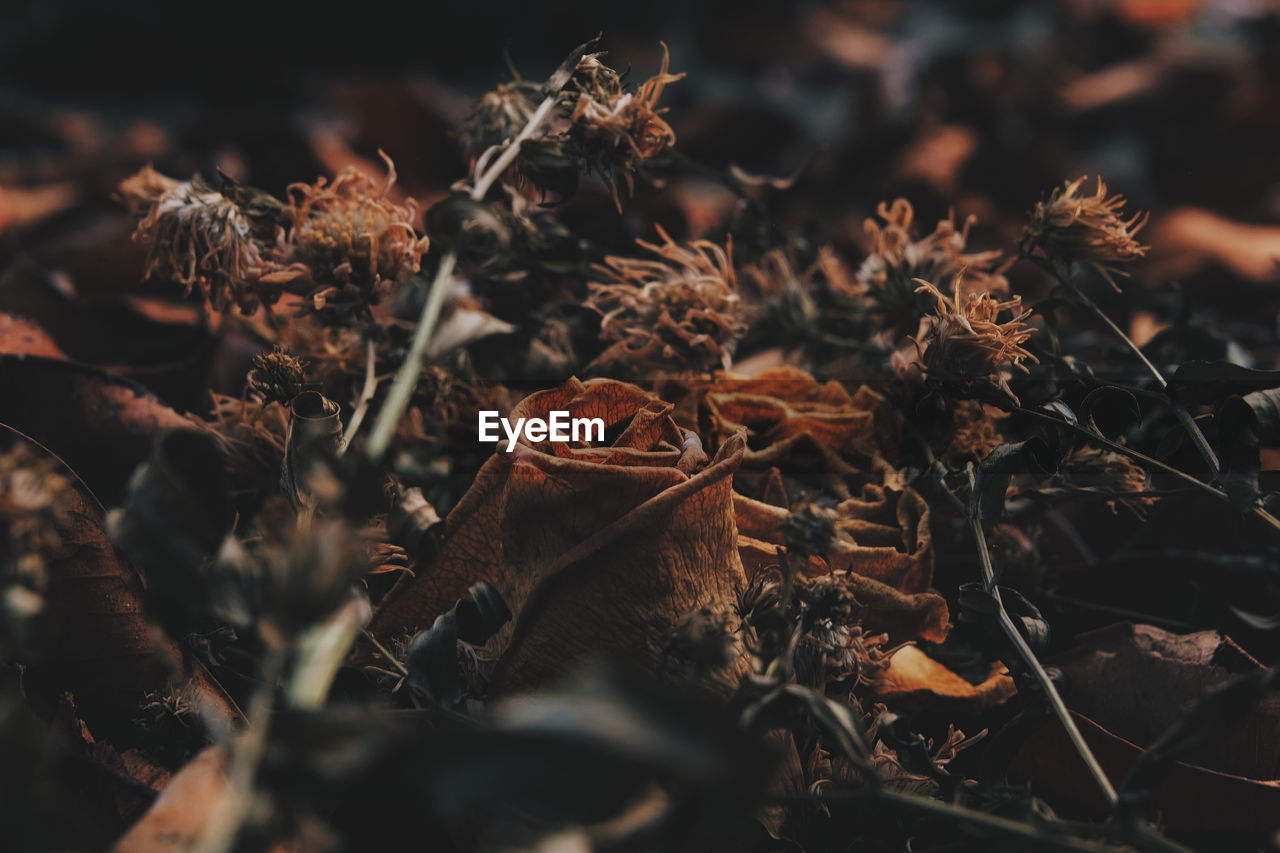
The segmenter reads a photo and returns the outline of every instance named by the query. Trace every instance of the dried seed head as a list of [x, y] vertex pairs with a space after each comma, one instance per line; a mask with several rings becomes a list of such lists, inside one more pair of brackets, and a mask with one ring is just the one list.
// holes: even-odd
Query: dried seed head
[[1130, 458], [1122, 454], [1089, 446], [1081, 446], [1067, 456], [1059, 472], [1062, 479], [1074, 487], [1088, 489], [1115, 496], [1107, 503], [1114, 513], [1118, 511], [1118, 504], [1123, 504], [1140, 517], [1145, 517], [1147, 509], [1155, 503], [1158, 498], [1141, 494], [1149, 490], [1148, 474]]
[[1007, 292], [1008, 284], [1002, 272], [1007, 265], [999, 251], [965, 253], [969, 230], [976, 219], [971, 216], [958, 229], [952, 215], [938, 222], [931, 234], [917, 238], [912, 227], [915, 211], [906, 199], [898, 198], [892, 204], [880, 203], [876, 210], [883, 224], [869, 218], [864, 224], [872, 243], [872, 250], [857, 273], [856, 281], [860, 288], [875, 301], [891, 326], [903, 332], [913, 332], [925, 310], [920, 301], [915, 280], [945, 281], [961, 278], [967, 292]]
[[[1005, 372], [1010, 366], [1026, 370], [1023, 360], [1039, 361], [1023, 347], [1035, 331], [1024, 322], [1032, 311], [1022, 309], [1019, 296], [1001, 302], [988, 293], [963, 293], [961, 277], [953, 280], [953, 297], [948, 297], [927, 281], [919, 281], [919, 291], [933, 295], [936, 301], [933, 316], [927, 320], [929, 328], [917, 345], [921, 358], [921, 365], [929, 379], [963, 387], [982, 381], [994, 381], [1016, 402], [1016, 398], [1008, 388]], [[998, 319], [1005, 310], [1011, 312], [1011, 318], [1002, 322]]]
[[276, 401], [287, 406], [303, 389], [305, 362], [295, 356], [280, 344], [271, 351], [258, 354], [253, 358], [253, 367], [248, 376], [248, 382], [251, 388], [261, 394], [268, 401]]
[[[269, 243], [275, 240], [269, 222], [258, 221], [259, 205], [251, 213], [238, 203], [246, 198], [245, 193], [216, 189], [198, 176], [187, 182], [172, 181], [147, 167], [121, 184], [120, 194], [132, 211], [143, 214], [133, 237], [150, 245], [145, 274], [149, 277], [158, 273], [185, 285], [188, 291], [197, 286], [206, 301], [221, 312], [236, 304], [245, 313], [253, 313], [264, 300], [258, 284], [261, 276], [268, 267]], [[264, 195], [255, 191], [253, 197]]]
[[322, 178], [314, 184], [294, 184], [289, 187], [293, 225], [284, 256], [291, 268], [271, 276], [269, 281], [284, 284], [292, 291], [309, 296], [316, 311], [327, 308], [359, 310], [377, 302], [390, 285], [401, 282], [418, 271], [430, 241], [418, 235], [413, 224], [417, 204], [411, 199], [404, 205], [397, 205], [386, 197], [395, 180], [394, 164], [383, 154], [390, 173], [381, 187], [365, 174], [351, 166], [330, 182]]
[[702, 370], [724, 363], [746, 328], [743, 303], [737, 294], [735, 276], [728, 249], [703, 240], [680, 247], [659, 227], [662, 245], [638, 241], [640, 246], [660, 256], [660, 260], [608, 257], [601, 270], [615, 279], [614, 283], [592, 283], [586, 305], [602, 315], [601, 337], [614, 343], [596, 362], [630, 362], [638, 367], [667, 367]]
[[1126, 201], [1120, 194], [1108, 197], [1106, 184], [1098, 177], [1094, 195], [1080, 195], [1079, 191], [1086, 178], [1082, 177], [1054, 190], [1047, 201], [1037, 203], [1030, 215], [1022, 243], [1039, 247], [1048, 258], [1087, 263], [1115, 288], [1113, 274], [1128, 275], [1113, 264], [1130, 262], [1144, 256], [1148, 248], [1133, 238], [1147, 222], [1147, 213], [1136, 213], [1126, 220], [1121, 214]]
[[812, 556], [824, 557], [829, 554], [836, 535], [835, 521], [836, 515], [835, 511], [810, 504], [806, 504], [791, 512], [781, 523], [781, 531], [788, 550], [792, 555], [802, 559]]
[[669, 73], [669, 53], [663, 44], [663, 59], [659, 73], [642, 84], [633, 92], [625, 90], [618, 75], [599, 61], [600, 53], [584, 56], [562, 98], [570, 111], [568, 136], [576, 153], [588, 166], [610, 181], [616, 203], [620, 204], [618, 190], [623, 185], [630, 192], [633, 188], [635, 171], [644, 160], [654, 156], [675, 143], [675, 133], [662, 117], [665, 110], [656, 107], [667, 84], [681, 79], [684, 75]]

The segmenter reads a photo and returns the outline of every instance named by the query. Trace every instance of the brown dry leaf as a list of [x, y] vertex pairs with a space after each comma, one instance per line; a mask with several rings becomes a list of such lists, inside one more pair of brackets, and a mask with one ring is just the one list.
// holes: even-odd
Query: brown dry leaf
[[1273, 282], [1280, 278], [1280, 227], [1233, 221], [1199, 208], [1181, 208], [1167, 214], [1156, 223], [1150, 234], [1153, 256], [1147, 272], [1150, 279], [1165, 280], [1189, 276], [1208, 263], [1215, 262], [1226, 267], [1240, 277], [1253, 282]]
[[51, 708], [67, 691], [72, 694], [85, 721], [110, 735], [108, 721], [128, 720], [135, 716], [144, 694], [186, 685], [194, 690], [203, 709], [229, 722], [240, 715], [233, 702], [200, 665], [185, 674], [182, 653], [146, 616], [143, 605], [143, 587], [135, 572], [121, 560], [109, 541], [104, 528], [102, 507], [70, 470], [66, 489], [59, 497], [66, 511], [58, 523], [59, 549], [47, 559], [44, 595], [51, 625], [51, 643], [45, 659], [31, 666], [23, 682], [33, 701]]
[[560, 388], [533, 394], [516, 406], [510, 417], [544, 417], [552, 410], [568, 410], [573, 417], [598, 417], [621, 432], [610, 446], [552, 442], [521, 443], [509, 454], [501, 447], [482, 468], [468, 493], [448, 516], [439, 560], [396, 585], [370, 627], [387, 641], [429, 626], [478, 580], [488, 580], [499, 589], [515, 617], [489, 646], [500, 657], [493, 676], [495, 690], [508, 691], [536, 685], [592, 655], [617, 653], [657, 673], [673, 631], [693, 611], [706, 607], [725, 618], [728, 633], [736, 633], [736, 600], [746, 581], [737, 553], [731, 479], [742, 458], [742, 439], [727, 441], [710, 461], [695, 433], [679, 428], [670, 417], [672, 406], [633, 385], [603, 378], [583, 383], [573, 379]]
[[[1053, 661], [1065, 675], [1063, 696], [1091, 748], [1112, 780], [1123, 780], [1141, 752], [1205, 693], [1238, 675], [1259, 669], [1261, 665], [1227, 637], [1208, 630], [1179, 636], [1149, 625], [1120, 623], [1080, 636], [1081, 646]], [[1154, 792], [1151, 814], [1173, 831], [1239, 834], [1273, 832], [1280, 824], [1280, 698], [1273, 693], [1262, 699], [1244, 723], [1218, 735], [1168, 768]], [[1009, 771], [1081, 807], [1106, 812], [1093, 782], [1056, 720], [1041, 724], [1018, 748]]]
[[8, 314], [0, 314], [0, 355], [29, 355], [57, 359], [64, 358], [64, 355], [50, 336], [37, 324], [26, 319]]
[[192, 849], [204, 833], [215, 806], [225, 796], [227, 787], [227, 755], [221, 747], [209, 747], [190, 760], [172, 779], [146, 813], [112, 848], [113, 853], [175, 853]]
[[0, 356], [0, 421], [39, 442], [65, 461], [101, 501], [111, 504], [120, 501], [125, 482], [137, 464], [148, 456], [153, 438], [163, 429], [190, 425], [186, 419], [151, 395], [146, 389], [119, 376], [79, 364], [38, 357]]
[[[1080, 636], [1080, 646], [1054, 661], [1066, 677], [1065, 699], [1071, 708], [1097, 722], [1116, 735], [1138, 744], [1147, 744], [1182, 716], [1188, 706], [1210, 690], [1235, 676], [1258, 669], [1261, 665], [1230, 639], [1212, 630], [1179, 635], [1148, 625], [1121, 623]], [[1280, 779], [1280, 695], [1272, 694], [1261, 702], [1248, 723], [1188, 757], [1193, 762], [1215, 770], [1256, 778]]]
[[981, 711], [1003, 702], [1016, 693], [1015, 683], [1002, 663], [993, 663], [988, 677], [978, 684], [972, 684], [914, 646], [910, 645], [899, 649], [890, 657], [888, 669], [880, 674], [875, 689], [876, 694], [896, 708], [915, 706], [933, 709], [961, 707], [969, 711]]
[[[893, 643], [919, 638], [940, 642], [946, 638], [949, 614], [943, 598], [927, 591], [932, 581], [933, 556], [927, 504], [911, 489], [867, 485], [861, 498], [844, 501], [836, 507], [836, 535], [826, 559], [812, 558], [803, 570], [809, 575], [834, 574], [844, 579], [859, 602], [867, 609], [863, 618], [870, 631], [889, 633]], [[734, 501], [741, 559], [749, 576], [779, 564], [778, 553], [784, 543], [781, 525], [788, 515], [788, 510], [735, 494]]]

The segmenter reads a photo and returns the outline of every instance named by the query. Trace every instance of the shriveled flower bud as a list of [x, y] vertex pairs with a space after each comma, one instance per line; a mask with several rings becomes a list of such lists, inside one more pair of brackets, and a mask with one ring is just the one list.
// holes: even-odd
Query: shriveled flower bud
[[996, 419], [1006, 415], [976, 400], [961, 400], [956, 402], [952, 412], [951, 438], [946, 451], [947, 458], [958, 465], [968, 461], [980, 462], [1004, 440], [999, 431]]
[[904, 332], [914, 330], [927, 307], [922, 305], [915, 280], [944, 281], [961, 278], [966, 291], [974, 293], [987, 291], [1008, 292], [1008, 283], [1002, 272], [1007, 265], [999, 251], [965, 253], [970, 228], [976, 220], [971, 216], [958, 228], [952, 216], [938, 222], [933, 231], [923, 237], [917, 237], [913, 229], [914, 211], [907, 199], [897, 198], [890, 204], [881, 201], [876, 211], [883, 224], [868, 218], [864, 226], [872, 242], [871, 252], [857, 272], [856, 281], [862, 291], [873, 299], [892, 327]]
[[258, 354], [253, 359], [253, 367], [247, 377], [250, 387], [261, 394], [267, 402], [274, 401], [286, 405], [301, 393], [303, 388], [305, 362], [295, 356], [282, 346], [278, 345], [271, 351]]
[[826, 557], [831, 550], [836, 534], [835, 522], [837, 514], [832, 510], [809, 504], [794, 510], [781, 522], [781, 531], [789, 553], [798, 557], [805, 558], [811, 556]]
[[1098, 177], [1094, 195], [1080, 195], [1079, 191], [1086, 178], [1082, 177], [1054, 190], [1047, 201], [1037, 203], [1031, 214], [1023, 236], [1023, 244], [1038, 247], [1047, 257], [1088, 264], [1116, 289], [1113, 274], [1128, 275], [1113, 264], [1130, 262], [1144, 256], [1148, 248], [1133, 238], [1147, 222], [1147, 214], [1139, 211], [1126, 220], [1121, 214], [1126, 201], [1120, 194], [1108, 197], [1106, 184]]
[[1148, 474], [1131, 459], [1123, 454], [1090, 446], [1083, 446], [1073, 451], [1064, 461], [1058, 476], [1072, 487], [1090, 489], [1113, 497], [1107, 502], [1113, 513], [1118, 512], [1118, 504], [1123, 504], [1139, 517], [1145, 517], [1147, 509], [1156, 503], [1157, 497], [1141, 494], [1149, 490]]
[[517, 80], [500, 85], [494, 90], [483, 95], [475, 104], [465, 122], [463, 139], [468, 155], [477, 159], [488, 149], [516, 136], [530, 120], [542, 97], [540, 85], [527, 81]]
[[[953, 281], [953, 297], [948, 297], [927, 281], [919, 281], [919, 291], [935, 296], [934, 316], [926, 320], [927, 330], [917, 342], [922, 367], [930, 380], [958, 386], [963, 390], [975, 382], [990, 381], [1002, 388], [1016, 404], [1018, 398], [1009, 390], [1005, 374], [1006, 368], [1017, 367], [1025, 372], [1024, 360], [1039, 361], [1023, 347], [1035, 331], [1024, 322], [1031, 310], [1021, 310], [1021, 298], [1016, 296], [1001, 302], [988, 293], [963, 293], [961, 278]], [[1000, 322], [999, 317], [1004, 310], [1012, 313], [1010, 319]]]
[[706, 240], [679, 246], [659, 227], [662, 245], [638, 241], [640, 246], [658, 255], [662, 260], [608, 257], [602, 271], [614, 277], [616, 283], [592, 283], [586, 305], [602, 315], [601, 337], [614, 343], [597, 359], [598, 363], [627, 362], [643, 367], [705, 370], [725, 362], [745, 329], [744, 306], [736, 290], [735, 272], [729, 254], [731, 247], [723, 248]]

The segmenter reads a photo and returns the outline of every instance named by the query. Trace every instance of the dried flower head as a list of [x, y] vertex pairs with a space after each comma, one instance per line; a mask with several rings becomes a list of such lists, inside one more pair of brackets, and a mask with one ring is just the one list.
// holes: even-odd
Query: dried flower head
[[69, 509], [60, 497], [70, 485], [55, 458], [38, 454], [23, 441], [0, 454], [0, 522], [6, 531], [0, 537], [0, 656], [31, 653], [36, 645], [38, 619], [44, 610], [43, 594], [46, 583], [46, 562], [63, 550], [59, 526], [68, 522]]
[[789, 513], [781, 524], [781, 532], [789, 553], [802, 558], [813, 556], [824, 557], [830, 552], [836, 535], [835, 522], [838, 516], [834, 510], [811, 504], [806, 504]]
[[1083, 446], [1073, 451], [1064, 461], [1059, 473], [1060, 478], [1071, 486], [1096, 491], [1113, 497], [1107, 502], [1113, 513], [1118, 511], [1118, 504], [1123, 504], [1139, 517], [1145, 517], [1147, 509], [1157, 501], [1156, 497], [1142, 494], [1149, 490], [1149, 480], [1146, 472], [1127, 456], [1119, 453], [1090, 446]]
[[[1001, 301], [986, 292], [964, 293], [961, 277], [953, 280], [953, 297], [948, 297], [927, 281], [918, 281], [920, 291], [931, 294], [936, 300], [933, 316], [926, 320], [928, 328], [917, 344], [921, 365], [929, 379], [958, 386], [962, 389], [976, 382], [994, 381], [1017, 403], [1017, 398], [1008, 388], [1005, 369], [1014, 366], [1026, 371], [1024, 360], [1039, 361], [1023, 347], [1035, 331], [1024, 322], [1032, 311], [1021, 309], [1020, 296]], [[1009, 319], [1001, 321], [999, 316], [1006, 311], [1012, 313]]]
[[976, 400], [961, 400], [956, 402], [952, 411], [951, 437], [946, 452], [948, 459], [954, 463], [961, 464], [968, 461], [980, 462], [997, 446], [1003, 442], [997, 423], [997, 418], [1006, 417], [1005, 413], [996, 410]]
[[464, 141], [468, 154], [476, 159], [490, 148], [516, 136], [526, 125], [534, 113], [542, 97], [541, 86], [528, 81], [516, 80], [508, 83], [501, 84], [494, 90], [483, 95], [474, 105], [465, 122]]
[[602, 315], [601, 337], [614, 342], [596, 362], [630, 362], [639, 367], [668, 367], [703, 370], [726, 362], [736, 342], [745, 331], [744, 306], [736, 290], [735, 272], [730, 258], [731, 246], [723, 248], [706, 240], [679, 246], [659, 227], [662, 245], [639, 241], [638, 245], [660, 256], [660, 260], [608, 257], [602, 271], [614, 277], [615, 283], [590, 283], [591, 294], [585, 304]]
[[916, 279], [935, 281], [962, 279], [966, 291], [973, 293], [994, 291], [1007, 292], [1008, 284], [1003, 274], [1006, 265], [999, 251], [965, 253], [970, 228], [976, 220], [971, 215], [958, 229], [952, 215], [938, 223], [930, 234], [917, 239], [912, 227], [915, 211], [905, 198], [898, 198], [892, 204], [880, 203], [876, 210], [883, 224], [867, 218], [865, 228], [872, 242], [871, 252], [858, 270], [856, 280], [862, 291], [872, 298], [891, 326], [903, 332], [914, 331], [924, 310], [917, 293]]
[[1108, 197], [1106, 184], [1098, 177], [1094, 195], [1081, 195], [1079, 191], [1086, 178], [1082, 177], [1054, 190], [1047, 201], [1037, 203], [1031, 214], [1023, 236], [1023, 244], [1039, 247], [1047, 257], [1084, 263], [1090, 266], [1115, 288], [1113, 274], [1128, 275], [1113, 264], [1130, 262], [1144, 256], [1148, 248], [1133, 238], [1147, 222], [1147, 213], [1136, 213], [1126, 220], [1122, 215], [1125, 199], [1121, 194]]
[[241, 203], [265, 194], [233, 191], [233, 184], [217, 189], [198, 176], [187, 182], [172, 181], [148, 167], [120, 184], [120, 194], [130, 209], [143, 214], [133, 237], [150, 245], [145, 274], [149, 277], [158, 273], [185, 285], [188, 293], [197, 286], [207, 302], [221, 312], [236, 304], [244, 313], [252, 313], [264, 301], [257, 283], [268, 266], [269, 244], [274, 241], [273, 207], [258, 204], [250, 211]]
[[413, 225], [417, 204], [411, 199], [404, 205], [396, 205], [387, 196], [396, 179], [394, 164], [383, 154], [389, 173], [382, 185], [354, 167], [347, 168], [331, 182], [323, 178], [312, 184], [293, 184], [289, 188], [293, 224], [284, 255], [291, 268], [274, 274], [267, 279], [309, 296], [316, 311], [329, 308], [358, 310], [377, 303], [390, 285], [401, 282], [418, 271], [430, 241], [425, 236], [419, 237]]
[[247, 378], [250, 388], [259, 393], [268, 401], [274, 401], [287, 405], [303, 390], [305, 362], [295, 356], [286, 348], [277, 344], [271, 351], [260, 353], [253, 358], [253, 367], [250, 371]]
[[675, 133], [662, 116], [665, 110], [656, 108], [667, 84], [681, 79], [684, 75], [669, 73], [669, 53], [664, 43], [662, 64], [658, 74], [643, 83], [634, 91], [627, 91], [618, 74], [599, 61], [600, 53], [583, 56], [562, 98], [570, 110], [568, 135], [575, 153], [588, 165], [608, 180], [617, 204], [619, 185], [624, 185], [629, 192], [633, 189], [635, 172], [640, 163], [675, 144]]

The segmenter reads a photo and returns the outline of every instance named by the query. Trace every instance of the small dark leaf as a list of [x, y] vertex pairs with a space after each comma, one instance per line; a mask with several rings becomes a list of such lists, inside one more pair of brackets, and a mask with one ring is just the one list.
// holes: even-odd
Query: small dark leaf
[[1183, 363], [1170, 378], [1170, 387], [1177, 399], [1186, 405], [1198, 405], [1215, 402], [1233, 395], [1243, 395], [1262, 390], [1280, 387], [1280, 371], [1268, 371], [1249, 368], [1229, 362], [1193, 360]]

